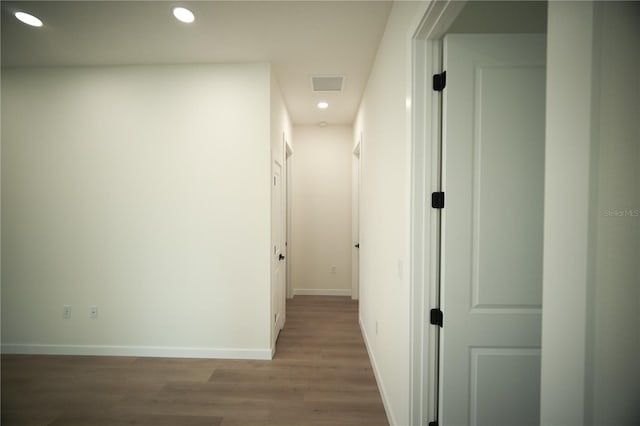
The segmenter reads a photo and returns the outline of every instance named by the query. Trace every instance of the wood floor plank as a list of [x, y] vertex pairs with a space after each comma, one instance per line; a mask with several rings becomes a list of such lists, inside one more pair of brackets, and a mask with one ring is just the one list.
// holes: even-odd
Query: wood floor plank
[[62, 410], [16, 410], [12, 409], [10, 410], [5, 408], [4, 402], [0, 418], [0, 424], [4, 425], [25, 426], [47, 426], [62, 414]]
[[299, 296], [287, 302], [286, 323], [280, 335], [274, 360], [237, 360], [113, 357], [40, 356], [2, 355], [2, 426], [119, 426], [123, 425], [192, 426], [367, 426], [389, 425], [358, 324], [358, 304], [347, 297], [317, 296]]
[[158, 415], [122, 413], [113, 411], [107, 411], [107, 412], [87, 414], [64, 414], [48, 425], [50, 426], [117, 426], [133, 425], [156, 426], [218, 426], [222, 423], [222, 418], [213, 416], [200, 416]]

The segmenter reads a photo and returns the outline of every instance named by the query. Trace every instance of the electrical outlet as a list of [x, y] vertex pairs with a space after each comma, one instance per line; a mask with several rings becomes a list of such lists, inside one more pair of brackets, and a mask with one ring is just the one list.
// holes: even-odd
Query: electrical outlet
[[332, 265], [331, 268], [331, 272], [332, 274], [336, 274], [337, 268], [337, 266], [336, 265]]
[[63, 319], [70, 319], [71, 317], [71, 306], [69, 305], [63, 305]]
[[92, 319], [97, 319], [98, 317], [98, 307], [94, 305], [93, 305], [89, 307], [89, 317]]

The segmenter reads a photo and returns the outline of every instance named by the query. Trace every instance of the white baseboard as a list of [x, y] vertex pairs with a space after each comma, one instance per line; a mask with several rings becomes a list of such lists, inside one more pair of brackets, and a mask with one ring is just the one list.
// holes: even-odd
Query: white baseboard
[[351, 289], [293, 289], [293, 296], [300, 295], [308, 295], [329, 296], [351, 296]]
[[194, 348], [172, 347], [145, 347], [123, 346], [79, 345], [50, 345], [28, 344], [2, 344], [2, 354], [49, 355], [101, 356], [159, 357], [174, 358], [199, 358], [222, 359], [237, 359], [268, 360], [272, 359], [272, 349], [239, 349], [217, 348]]
[[359, 323], [361, 331], [370, 360], [374, 374], [381, 396], [383, 404], [384, 409], [391, 426], [397, 425], [395, 418], [390, 408], [390, 406], [385, 389], [385, 387], [380, 374], [378, 368], [375, 358], [371, 349], [366, 331], [362, 323], [362, 318], [359, 317]]

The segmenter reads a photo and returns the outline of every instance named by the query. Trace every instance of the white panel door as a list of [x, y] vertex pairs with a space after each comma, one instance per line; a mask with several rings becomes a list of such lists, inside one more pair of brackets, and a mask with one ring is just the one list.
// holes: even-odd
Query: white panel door
[[442, 214], [442, 256], [441, 305], [444, 316], [440, 352], [440, 421], [445, 426], [481, 425], [504, 426], [539, 425], [539, 411], [543, 225], [545, 74], [545, 37], [541, 35], [483, 35], [457, 34], [444, 37], [443, 62], [447, 80], [443, 95], [443, 188], [445, 192], [445, 207]]
[[273, 165], [272, 188], [272, 298], [272, 308], [273, 316], [272, 321], [273, 332], [272, 334], [274, 343], [280, 331], [284, 325], [285, 293], [285, 272], [286, 268], [285, 257], [285, 220], [284, 209], [283, 186], [282, 180], [283, 174], [283, 166], [279, 161], [274, 161]]

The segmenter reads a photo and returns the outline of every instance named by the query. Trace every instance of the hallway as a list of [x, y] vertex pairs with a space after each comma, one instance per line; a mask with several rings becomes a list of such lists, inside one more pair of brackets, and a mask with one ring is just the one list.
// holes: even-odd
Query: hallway
[[244, 425], [302, 426], [307, 425], [363, 425], [372, 426], [388, 424], [358, 324], [358, 303], [346, 297], [299, 296], [287, 301], [287, 320], [278, 340], [278, 351], [272, 361], [116, 357], [82, 357], [6, 355], [2, 356], [2, 424], [6, 426], [29, 426], [122, 425], [128, 424], [186, 426], [197, 425], [219, 426]]

